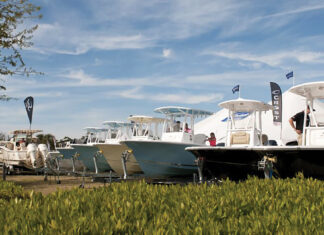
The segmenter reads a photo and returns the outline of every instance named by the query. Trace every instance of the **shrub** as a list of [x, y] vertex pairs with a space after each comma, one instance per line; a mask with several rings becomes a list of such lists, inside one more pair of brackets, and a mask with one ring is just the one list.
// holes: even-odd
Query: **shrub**
[[8, 201], [0, 210], [0, 230], [6, 233], [13, 233], [32, 234], [36, 233], [57, 234], [89, 233], [93, 234], [102, 233], [107, 234], [126, 233], [130, 234], [139, 233], [143, 234], [162, 233], [200, 234], [215, 233], [262, 234], [279, 233], [324, 233], [324, 182], [319, 180], [299, 178], [266, 180], [254, 178], [249, 178], [248, 180], [238, 183], [227, 181], [220, 185], [189, 185], [185, 186], [175, 185], [168, 186], [158, 185], [149, 185], [144, 182], [130, 182], [114, 183], [106, 187], [90, 189], [75, 189], [71, 191], [59, 191], [46, 196], [32, 193], [28, 196]]

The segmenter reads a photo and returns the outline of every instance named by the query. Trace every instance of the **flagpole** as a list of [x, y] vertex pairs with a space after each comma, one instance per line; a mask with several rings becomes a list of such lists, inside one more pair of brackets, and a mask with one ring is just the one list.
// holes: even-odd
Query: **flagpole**
[[239, 97], [240, 99], [240, 94], [241, 88], [239, 85]]
[[280, 128], [280, 139], [282, 143], [282, 122], [281, 120], [280, 126], [281, 130]]

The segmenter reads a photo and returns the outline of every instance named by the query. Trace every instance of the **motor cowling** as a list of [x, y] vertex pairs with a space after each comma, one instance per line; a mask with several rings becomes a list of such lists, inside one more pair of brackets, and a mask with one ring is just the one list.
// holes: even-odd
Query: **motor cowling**
[[29, 144], [28, 143], [27, 150], [27, 165], [31, 165], [32, 168], [35, 168], [36, 166], [36, 162], [37, 146], [33, 143]]
[[44, 167], [48, 153], [49, 152], [47, 146], [44, 144], [40, 144], [38, 145], [37, 158], [37, 166], [40, 167]]

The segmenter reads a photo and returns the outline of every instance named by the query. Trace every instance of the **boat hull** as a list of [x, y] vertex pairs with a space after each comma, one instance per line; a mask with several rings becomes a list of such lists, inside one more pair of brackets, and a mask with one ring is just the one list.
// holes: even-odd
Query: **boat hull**
[[204, 147], [206, 148], [187, 148], [187, 150], [191, 152], [203, 162], [202, 171], [204, 176], [220, 178], [229, 177], [230, 179], [237, 180], [246, 179], [250, 175], [255, 175], [263, 178], [265, 172], [258, 170], [258, 163], [265, 156], [276, 159], [276, 162], [273, 163], [274, 172], [276, 176], [284, 178], [289, 177], [294, 177], [299, 172], [303, 172], [304, 176], [307, 177], [323, 178], [324, 174], [324, 149], [318, 148], [294, 147], [296, 146], [286, 147], [274, 147], [270, 146], [268, 147], [238, 148]]
[[188, 176], [192, 177], [193, 173], [197, 173], [197, 167], [195, 163], [195, 156], [189, 152], [185, 151], [185, 147], [192, 146], [192, 144], [179, 143], [158, 141], [136, 141], [128, 140], [124, 142], [128, 147], [132, 149], [135, 157], [144, 173], [146, 177], [153, 178], [162, 178], [177, 177]]
[[188, 148], [187, 150], [193, 153], [196, 157], [200, 159], [202, 163], [202, 172], [204, 177], [211, 178], [229, 178], [235, 180], [246, 179], [250, 175], [263, 176], [263, 172], [258, 171], [257, 162], [261, 160], [258, 154], [250, 149], [244, 148], [236, 148], [214, 147], [209, 147], [199, 148], [193, 147], [195, 148]]
[[77, 151], [73, 148], [56, 148], [56, 150], [60, 152], [61, 155], [62, 153], [63, 159], [71, 159], [76, 152]]
[[297, 173], [302, 172], [305, 177], [311, 177], [315, 178], [324, 179], [324, 148], [302, 147], [288, 147], [280, 148], [272, 147], [274, 148], [256, 149], [253, 150], [258, 154], [260, 159], [264, 156], [275, 157], [278, 159], [274, 166], [278, 173], [280, 177], [286, 178], [287, 177], [294, 177]]
[[[94, 172], [95, 172], [95, 166], [93, 157], [99, 150], [98, 148], [92, 145], [80, 144], [81, 145], [75, 144], [72, 147], [74, 148], [76, 153], [78, 153], [78, 155], [77, 159], [82, 161], [82, 162], [89, 171]], [[96, 159], [97, 164], [98, 172], [106, 172], [111, 170], [111, 168], [102, 154], [98, 154], [97, 157], [97, 161]]]
[[[123, 167], [121, 157], [123, 152], [130, 149], [124, 144], [97, 144], [96, 146], [102, 151], [103, 155], [113, 170], [117, 175], [122, 176], [124, 175]], [[131, 154], [128, 158], [126, 165], [127, 174], [130, 175], [137, 174], [141, 174], [143, 173], [140, 167], [133, 154]]]
[[[62, 155], [62, 159], [60, 159], [59, 163], [60, 169], [63, 169], [69, 171], [73, 171], [73, 163], [72, 159], [76, 151], [74, 148], [56, 148], [57, 151]], [[85, 166], [84, 165], [81, 160], [79, 160], [75, 159], [74, 164], [74, 170], [77, 171], [82, 171]]]
[[3, 149], [2, 152], [2, 162], [6, 164], [6, 165], [10, 165], [15, 167], [19, 167], [23, 168], [26, 167], [27, 159], [27, 151], [19, 151], [7, 150]]

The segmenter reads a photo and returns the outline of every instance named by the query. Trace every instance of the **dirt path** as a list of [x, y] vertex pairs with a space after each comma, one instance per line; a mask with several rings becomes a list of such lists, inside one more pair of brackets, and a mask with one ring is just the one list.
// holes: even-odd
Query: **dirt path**
[[[34, 175], [7, 175], [6, 180], [9, 181], [14, 182], [18, 185], [23, 186], [24, 190], [29, 191], [41, 192], [45, 195], [54, 192], [59, 189], [64, 190], [70, 190], [74, 188], [79, 187], [82, 183], [82, 177], [66, 176], [60, 176], [61, 183], [57, 184], [54, 176], [48, 176], [48, 180], [44, 182], [44, 176], [38, 175], [40, 176]], [[104, 183], [98, 182], [92, 182], [90, 177], [85, 178], [85, 183], [84, 188], [90, 188], [104, 186]]]

